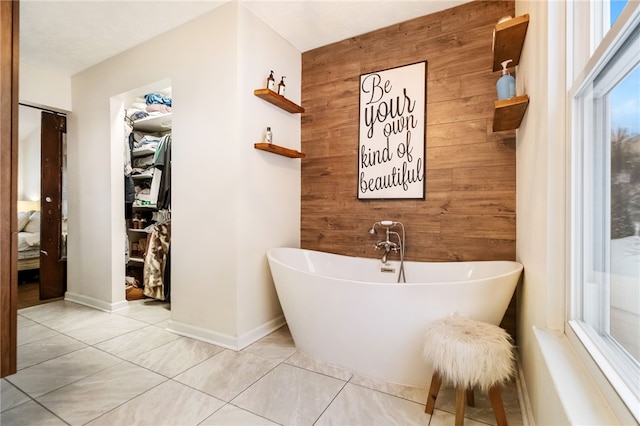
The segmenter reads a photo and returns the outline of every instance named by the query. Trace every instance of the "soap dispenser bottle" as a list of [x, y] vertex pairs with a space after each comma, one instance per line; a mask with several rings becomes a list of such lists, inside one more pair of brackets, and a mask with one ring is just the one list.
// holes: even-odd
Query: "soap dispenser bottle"
[[284, 80], [285, 76], [282, 76], [281, 80], [278, 85], [278, 94], [282, 96], [285, 96], [285, 85]]
[[498, 80], [496, 84], [498, 101], [499, 100], [511, 98], [515, 96], [515, 78], [507, 72], [507, 67], [508, 63], [513, 61], [510, 59], [502, 62], [503, 71], [502, 69], [502, 76]]
[[272, 90], [270, 91], [275, 91], [275, 81], [273, 73], [274, 73], [272, 70], [271, 72], [267, 79], [267, 89]]

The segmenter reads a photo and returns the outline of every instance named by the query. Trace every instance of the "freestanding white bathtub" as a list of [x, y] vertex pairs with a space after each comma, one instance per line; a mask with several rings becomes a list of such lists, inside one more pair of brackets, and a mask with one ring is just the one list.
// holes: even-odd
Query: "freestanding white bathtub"
[[[351, 372], [395, 383], [425, 387], [431, 378], [431, 371], [422, 359], [423, 331], [429, 322], [449, 315], [456, 314], [497, 325], [501, 322], [515, 289], [523, 268], [522, 264], [511, 261], [461, 262], [404, 262], [407, 283], [396, 283], [399, 262], [395, 261], [383, 265], [379, 259], [359, 258], [293, 248], [274, 248], [267, 252], [270, 268], [285, 317], [296, 346], [301, 352], [316, 360], [344, 368]], [[380, 272], [384, 269], [395, 271]]]

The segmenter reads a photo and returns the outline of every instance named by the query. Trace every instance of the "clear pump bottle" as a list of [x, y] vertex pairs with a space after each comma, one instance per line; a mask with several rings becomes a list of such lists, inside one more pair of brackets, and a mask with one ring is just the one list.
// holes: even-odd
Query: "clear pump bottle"
[[502, 62], [503, 71], [502, 69], [502, 76], [498, 80], [496, 84], [498, 100], [506, 99], [510, 98], [515, 97], [515, 78], [507, 72], [507, 67], [508, 63], [513, 61], [510, 59]]

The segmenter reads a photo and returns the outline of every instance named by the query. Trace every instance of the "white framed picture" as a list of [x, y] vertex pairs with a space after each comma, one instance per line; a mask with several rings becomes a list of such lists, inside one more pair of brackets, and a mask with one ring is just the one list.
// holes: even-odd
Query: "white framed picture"
[[360, 75], [359, 141], [358, 154], [358, 199], [424, 199], [426, 182], [426, 91], [427, 61], [407, 65]]

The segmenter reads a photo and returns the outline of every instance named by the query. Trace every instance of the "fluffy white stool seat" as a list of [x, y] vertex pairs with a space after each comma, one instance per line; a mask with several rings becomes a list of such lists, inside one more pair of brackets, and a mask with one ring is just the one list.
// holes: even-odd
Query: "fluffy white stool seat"
[[477, 387], [485, 391], [494, 385], [508, 381], [514, 373], [514, 358], [511, 338], [507, 332], [500, 327], [466, 318], [455, 316], [432, 322], [427, 326], [426, 337], [423, 354], [425, 361], [438, 371], [445, 380], [451, 382], [455, 387], [472, 388]]
[[423, 354], [425, 361], [433, 367], [433, 376], [425, 411], [432, 414], [442, 379], [449, 382], [457, 389], [456, 398], [456, 424], [462, 424], [464, 412], [465, 398], [468, 398], [473, 406], [473, 389], [478, 388], [489, 393], [498, 424], [507, 424], [498, 386], [510, 379], [514, 373], [514, 357], [512, 340], [506, 331], [497, 326], [461, 317], [455, 316], [431, 322], [426, 329]]

